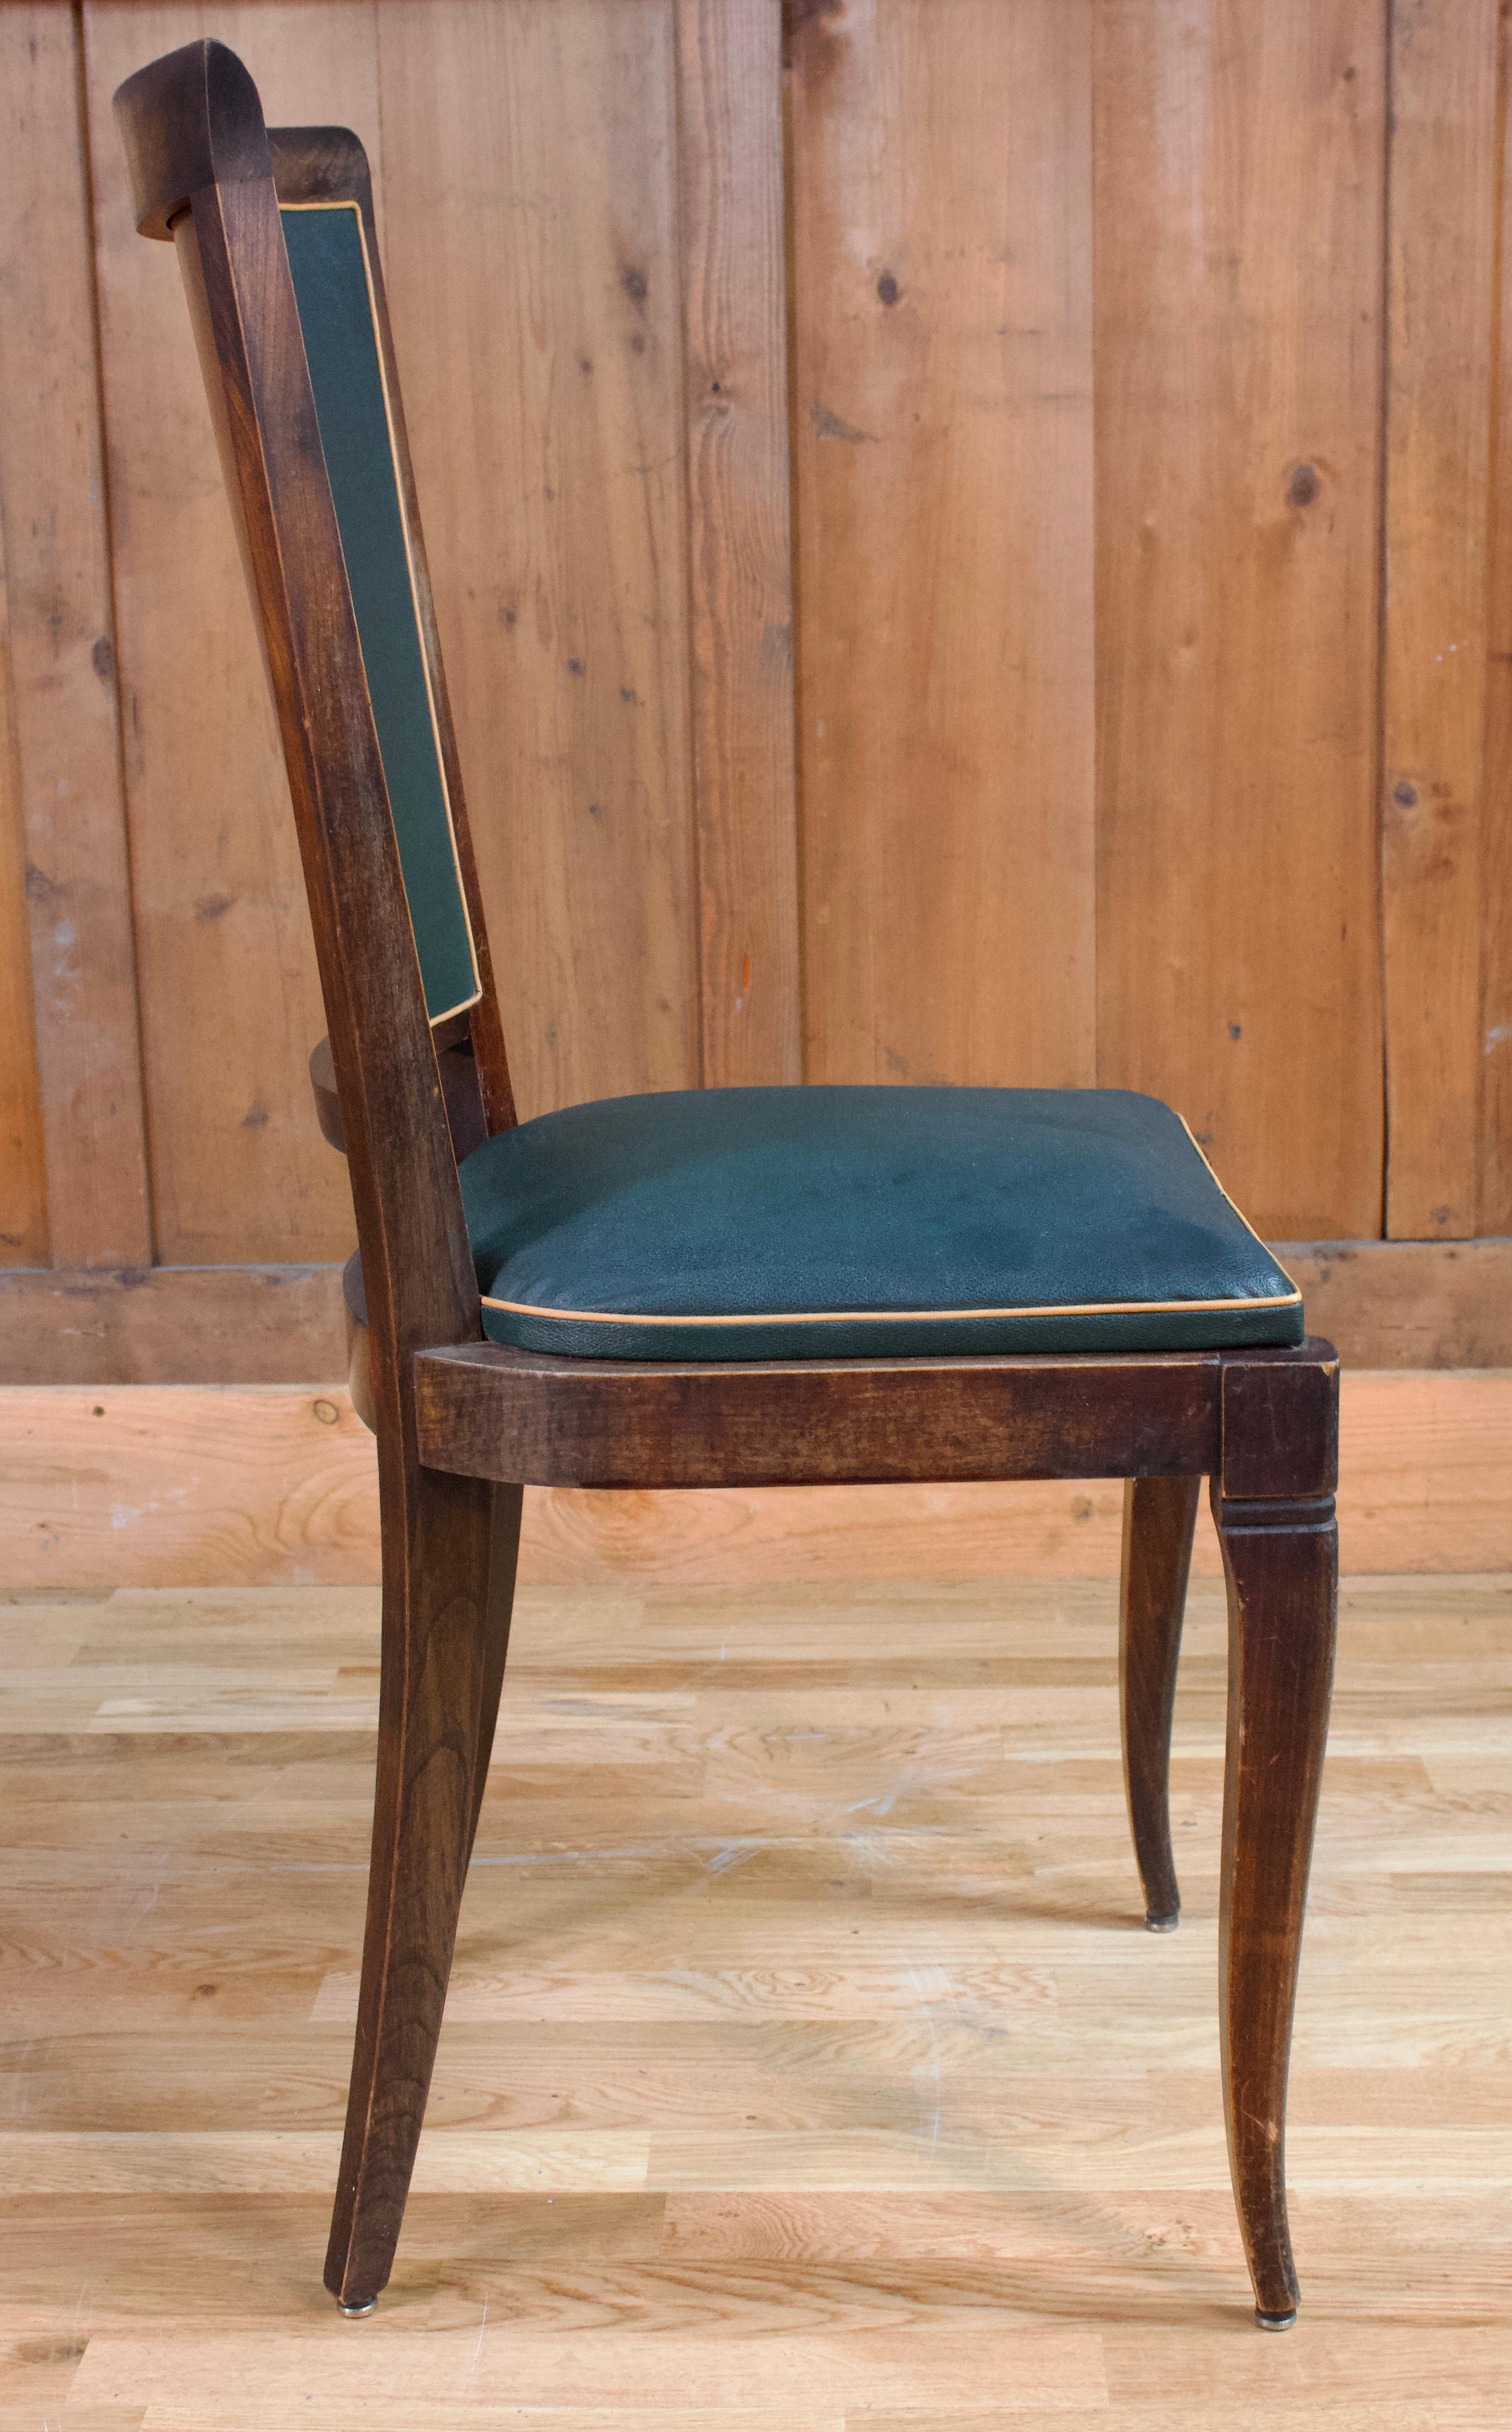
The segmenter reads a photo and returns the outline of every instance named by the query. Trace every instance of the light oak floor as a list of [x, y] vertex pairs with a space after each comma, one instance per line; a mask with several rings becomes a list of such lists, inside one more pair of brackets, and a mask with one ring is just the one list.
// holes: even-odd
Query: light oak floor
[[1175, 1937], [1142, 1933], [1121, 1802], [1112, 1588], [1082, 1581], [529, 1592], [524, 1597], [428, 2128], [395, 2280], [370, 2322], [341, 2322], [318, 2281], [354, 2015], [376, 1687], [376, 1595], [355, 1588], [135, 1591], [0, 1607], [5, 2069], [0, 2137], [0, 2412], [2, 2432], [493, 2432], [1163, 2431], [1168, 2426], [1459, 2432], [1512, 2424], [1512, 1577], [1361, 1580], [1350, 1590], [1298, 2024], [1289, 2161], [1305, 2313], [1289, 2338], [1255, 2333], [1228, 2189], [1217, 2070], [1215, 1903], [1224, 1679], [1220, 1607], [1211, 1585], [1195, 1591], [1178, 1716], [1174, 1809], [1187, 1911]]

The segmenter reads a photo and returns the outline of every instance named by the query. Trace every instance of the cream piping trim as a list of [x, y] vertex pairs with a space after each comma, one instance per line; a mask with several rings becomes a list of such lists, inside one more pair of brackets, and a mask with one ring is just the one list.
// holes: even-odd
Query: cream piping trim
[[380, 334], [376, 294], [361, 209], [354, 200], [278, 202], [279, 212], [351, 211], [356, 220], [369, 301], [376, 357], [378, 363], [417, 636], [448, 834], [474, 982], [472, 994], [457, 1005], [427, 1017], [431, 1028], [479, 1002], [482, 992], [465, 887], [462, 878], [428, 656], [426, 649], [412, 540], [399, 460], [387, 369]]
[[1302, 1291], [1294, 1289], [1289, 1294], [1200, 1300], [1131, 1301], [1095, 1304], [1062, 1304], [907, 1310], [811, 1311], [718, 1315], [680, 1315], [591, 1311], [516, 1303], [482, 1293], [482, 1306], [519, 1314], [566, 1321], [629, 1326], [739, 1326], [810, 1324], [882, 1324], [1185, 1311], [1202, 1312], [1288, 1308], [1302, 1303]]

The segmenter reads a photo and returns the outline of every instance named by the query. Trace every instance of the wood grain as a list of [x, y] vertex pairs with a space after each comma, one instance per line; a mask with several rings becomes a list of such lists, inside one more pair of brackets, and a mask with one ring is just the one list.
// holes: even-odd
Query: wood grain
[[1480, 798], [1481, 899], [1478, 1151], [1477, 1226], [1500, 1234], [1512, 1233], [1512, 926], [1504, 909], [1512, 900], [1512, 314], [1505, 310], [1504, 289], [1508, 258], [1508, 212], [1512, 208], [1512, 121], [1505, 105], [1512, 83], [1512, 28], [1504, 10], [1498, 20], [1495, 190], [1497, 258], [1501, 272], [1489, 301], [1494, 319], [1487, 581], [1485, 678], [1486, 717]]
[[0, 1286], [0, 1383], [8, 1385], [277, 1383], [339, 1375], [346, 1362], [340, 1267], [332, 1264], [130, 1269], [122, 1271], [40, 1269], [12, 1272]]
[[[76, 1265], [144, 1263], [152, 1255], [130, 892], [122, 794], [113, 609], [107, 523], [88, 168], [79, 104], [78, 21], [67, 8], [10, 3], [0, 9], [0, 211], [8, 234], [0, 267], [0, 307], [9, 368], [0, 395], [0, 489], [11, 730], [5, 782], [16, 783], [15, 821], [0, 838], [6, 929], [0, 947], [8, 1002], [5, 1008], [6, 1131], [12, 1147], [6, 1190], [25, 1194], [29, 1216], [0, 1215], [0, 1257]], [[46, 1172], [45, 1216], [26, 1135], [39, 1097]], [[30, 917], [29, 965], [36, 1017], [18, 1001], [27, 978], [27, 945], [13, 924], [23, 884]]]
[[1300, 2288], [1289, 2227], [1286, 2159], [1287, 2084], [1307, 1886], [1328, 1730], [1338, 1600], [1338, 1371], [1336, 1362], [1292, 1367], [1265, 1353], [1224, 1365], [1221, 1474], [1208, 1482], [1222, 1553], [1230, 1619], [1219, 1932], [1222, 2071], [1230, 2159], [1259, 2325], [1268, 2330], [1288, 2329], [1296, 2320]]
[[1129, 1480], [1125, 1483], [1119, 1598], [1119, 1684], [1125, 1778], [1133, 1839], [1145, 1901], [1147, 1926], [1161, 1933], [1175, 1928], [1181, 1905], [1170, 1836], [1169, 1803], [1169, 1752], [1179, 1657], [1201, 1478], [1177, 1477]]
[[[476, 1481], [424, 1473], [406, 1487], [404, 1544], [386, 1543], [378, 1759], [361, 1990], [346, 2117], [325, 2271], [326, 2286], [343, 2307], [368, 2309], [388, 2280], [424, 2118], [478, 1809], [478, 1768], [487, 1766], [493, 1741], [493, 1711], [481, 1729], [485, 1683], [499, 1679], [509, 1630], [510, 1594], [495, 1611], [489, 1597], [492, 1492]], [[521, 1501], [516, 1491], [511, 1502], [516, 1532]]]
[[[1501, 2432], [1512, 2343], [1504, 2317], [1508, 1962], [1507, 1581], [1345, 1581], [1336, 1699], [1298, 2012], [1288, 2164], [1308, 2306], [1303, 2336], [1264, 2346], [1245, 2327], [1243, 2261], [1226, 2187], [1213, 2004], [1225, 1666], [1221, 1588], [1194, 1588], [1176, 1713], [1173, 1798], [1187, 1903], [1180, 1934], [1147, 1938], [1122, 1816], [1110, 1585], [917, 1581], [891, 1588], [525, 1592], [400, 2270], [369, 2325], [335, 2324], [316, 2278], [351, 2033], [376, 1696], [377, 1597], [367, 1590], [125, 1593], [0, 1609], [8, 1705], [0, 1894], [18, 1929], [0, 1984], [6, 2195], [0, 2205], [0, 2409], [108, 2432], [919, 2432], [920, 2424], [1136, 2432], [1232, 2423], [1249, 2432]], [[131, 1702], [160, 1726], [123, 1732], [101, 1711]], [[642, 1753], [627, 1762], [624, 1708], [637, 1712]]]
[[275, 5], [118, 7], [92, 0], [84, 17], [120, 665], [126, 700], [126, 769], [140, 967], [143, 1048], [152, 1126], [154, 1217], [159, 1256], [165, 1263], [341, 1258], [350, 1246], [352, 1223], [346, 1173], [323, 1145], [311, 1115], [305, 1058], [326, 1028], [288, 792], [267, 686], [180, 285], [162, 255], [137, 238], [109, 95], [127, 74], [210, 28], [244, 54], [274, 121], [350, 123], [381, 160], [371, 7]]
[[[1010, 1358], [647, 1363], [545, 1357], [495, 1344], [457, 1343], [413, 1361], [419, 1453], [422, 1462], [451, 1474], [541, 1485], [649, 1489], [1206, 1474], [1218, 1461], [1223, 1367], [1217, 1354]], [[1329, 1346], [1303, 1344], [1283, 1358], [1333, 1362]]]
[[387, 0], [378, 13], [386, 182], [393, 201], [384, 237], [387, 279], [442, 633], [517, 1096], [524, 1116], [598, 1094], [696, 1084], [698, 1077], [698, 995], [692, 808], [680, 287], [676, 180], [676, 61], [671, 0]]
[[[1490, 0], [1403, 0], [1389, 42], [1378, 0], [854, 0], [786, 10], [792, 191], [776, 190], [776, 0], [325, 0], [81, 7], [92, 228], [85, 240], [74, 27], [60, 4], [7, 0], [10, 314], [47, 377], [9, 384], [0, 421], [15, 684], [10, 777], [31, 827], [42, 1072], [14, 1007], [6, 1022], [4, 1257], [137, 1263], [147, 1255], [142, 1131], [151, 1128], [158, 1251], [171, 1261], [337, 1258], [349, 1239], [344, 1183], [312, 1138], [299, 1066], [321, 1027], [281, 783], [179, 312], [127, 231], [108, 90], [130, 66], [207, 25], [243, 47], [277, 118], [349, 120], [373, 149], [465, 759], [531, 1108], [611, 1089], [789, 1072], [798, 1002], [784, 718], [783, 319], [792, 311], [800, 657], [840, 707], [802, 718], [810, 1073], [1128, 1080], [1165, 1091], [1212, 1138], [1225, 1180], [1263, 1227], [1292, 1239], [1368, 1238], [1386, 1200], [1382, 988], [1390, 1005], [1394, 1233], [1512, 1235], [1512, 627], [1505, 244], [1508, 28]], [[15, 989], [24, 848], [9, 841], [0, 886]], [[1437, 1360], [1485, 1356], [1486, 1318], [1461, 1336], [1434, 1314]], [[135, 924], [112, 737], [124, 705]], [[101, 457], [91, 320], [98, 281], [109, 448]], [[41, 1103], [57, 1175], [49, 1251], [36, 1133]], [[1375, 1365], [1416, 1355], [1399, 1330], [1345, 1352]], [[1392, 599], [1378, 617], [1376, 536], [1385, 489]], [[130, 1039], [140, 958], [146, 1112]], [[185, 682], [178, 643], [190, 625], [209, 674]], [[1087, 702], [1095, 650], [1099, 698], [1096, 805]], [[1374, 881], [1385, 821], [1385, 968]], [[209, 1006], [182, 1056], [179, 1008]]]
[[1302, 1239], [1379, 1233], [1384, 1158], [1374, 782], [1385, 61], [1377, 0], [1109, 0], [1097, 10], [1098, 1080], [1150, 1090], [1179, 1106], [1256, 1227]]
[[1323, 1765], [1335, 1654], [1338, 1559], [1333, 1500], [1256, 1506], [1229, 1501], [1213, 1489], [1228, 1584], [1231, 1632], [1219, 1964], [1226, 1980], [1222, 2047], [1229, 2140], [1260, 2322], [1268, 2327], [1288, 2325], [1296, 2316], [1299, 2291], [1288, 2225], [1285, 2124], [1289, 2052], [1306, 1891]]
[[800, 612], [798, 679], [807, 1078], [1073, 1085], [1094, 1078], [1092, 527], [1091, 17], [1086, 0], [849, 0], [846, 7], [794, 9], [790, 76], [794, 468]]
[[109, 1566], [110, 1546], [135, 1568], [138, 1543], [150, 1569], [172, 1562], [181, 1575], [231, 1579], [250, 1567], [269, 1576], [333, 1579], [378, 1576], [377, 1474], [372, 1443], [342, 1389], [42, 1387], [6, 1390], [8, 1468], [5, 1579], [28, 1583], [59, 1561], [66, 1571], [84, 1563], [82, 1537], [94, 1539], [96, 1562]]
[[1499, 1237], [1464, 1241], [1358, 1241], [1277, 1243], [1276, 1254], [1302, 1291], [1310, 1328], [1336, 1343], [1345, 1369], [1451, 1368], [1512, 1365], [1512, 1239]]
[[779, 10], [770, 0], [677, 0], [678, 132], [689, 533], [689, 594], [701, 1010], [701, 1076], [705, 1085], [794, 1082], [801, 1078], [795, 766], [784, 181]]
[[5, 580], [4, 530], [0, 523], [0, 1269], [45, 1257], [48, 1248], [45, 1157], [31, 986], [29, 930], [25, 885], [25, 858], [14, 714], [14, 688], [8, 644], [8, 598]]
[[1468, 1236], [1478, 1230], [1478, 1136], [1486, 1056], [1506, 1060], [1507, 1046], [1483, 1036], [1482, 895], [1484, 849], [1504, 815], [1487, 800], [1485, 765], [1487, 659], [1496, 610], [1488, 588], [1494, 431], [1502, 304], [1501, 14], [1496, 0], [1403, 0], [1391, 18], [1393, 133], [1388, 256], [1390, 323], [1383, 708], [1383, 808], [1387, 1090], [1390, 1146], [1386, 1230], [1394, 1237]]
[[[1386, 1194], [1375, 861], [1385, 817], [1399, 1233], [1512, 1232], [1507, 763], [1512, 738], [1504, 352], [1506, 31], [1487, 0], [1411, 0], [1395, 13], [1391, 378], [1381, 395], [1386, 34], [1376, 0], [926, 2], [847, 4], [788, 10], [792, 272], [801, 657], [841, 707], [802, 717], [810, 1073], [1090, 1079], [1095, 992], [1100, 1076], [1161, 1089], [1212, 1137], [1225, 1179], [1263, 1227], [1294, 1239], [1369, 1236]], [[779, 627], [785, 616], [773, 83], [777, 12], [754, 0], [348, 0], [342, 6], [242, 0], [213, 28], [244, 48], [277, 118], [350, 120], [373, 148], [428, 515], [492, 909], [533, 1107], [611, 1089], [790, 1071], [797, 988], [762, 988], [793, 950]], [[345, 1248], [344, 1184], [313, 1141], [297, 1067], [320, 1027], [279, 778], [176, 309], [126, 233], [106, 93], [119, 73], [210, 22], [196, 5], [82, 9], [150, 1124], [161, 1253], [171, 1260], [334, 1258]], [[37, 18], [47, 108], [8, 158], [42, 144], [30, 204], [68, 329], [91, 265], [66, 246], [78, 118], [65, 9], [10, 0], [10, 34]], [[84, 419], [57, 414], [44, 433], [73, 573], [65, 638], [28, 593], [21, 647], [40, 670], [112, 639]], [[88, 666], [71, 691], [36, 693], [31, 768], [69, 770], [93, 874], [126, 867], [108, 760], [111, 689]], [[1376, 539], [1387, 431], [1392, 569], [1384, 709], [1405, 766], [1378, 789]], [[1425, 775], [1464, 794], [1474, 838], [1439, 854], [1417, 811], [1393, 794]], [[116, 947], [79, 958], [80, 987], [117, 989], [135, 948], [112, 878]], [[1098, 656], [1100, 970], [1092, 971], [1090, 667]], [[34, 1157], [12, 1158], [21, 1258], [45, 1257]], [[628, 293], [607, 227], [609, 183], [626, 228], [647, 296]], [[25, 1043], [11, 1032], [16, 1139], [35, 1124]], [[184, 684], [175, 647], [187, 615], [210, 656], [207, 684]], [[186, 1066], [169, 1052], [188, 1000], [213, 1009]], [[137, 1166], [98, 1156], [89, 1187], [115, 1191]], [[31, 239], [7, 275], [39, 290]], [[88, 1227], [64, 1258], [110, 1255]], [[854, 411], [817, 394], [832, 366]]]
[[[378, 1571], [373, 1442], [353, 1415], [344, 1387], [253, 1387], [6, 1388], [0, 1402], [9, 1458], [0, 1495], [0, 1576], [16, 1587], [374, 1579]], [[610, 1579], [675, 1584], [993, 1575], [1118, 1578], [1122, 1497], [1117, 1482], [734, 1490], [670, 1493], [532, 1492], [527, 1497], [521, 1576], [529, 1582], [569, 1586]], [[1344, 1376], [1339, 1512], [1346, 1567], [1364, 1573], [1494, 1569], [1512, 1550], [1512, 1380], [1506, 1372]], [[1218, 1555], [1205, 1517], [1199, 1520], [1193, 1570], [1213, 1577]]]

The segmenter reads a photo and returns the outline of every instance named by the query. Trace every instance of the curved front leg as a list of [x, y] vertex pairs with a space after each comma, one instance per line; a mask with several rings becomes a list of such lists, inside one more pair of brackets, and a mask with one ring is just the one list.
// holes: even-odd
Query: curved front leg
[[1228, 1587], [1230, 1656], [1220, 1922], [1222, 2052], [1225, 2104], [1235, 2192], [1262, 2328], [1283, 2330], [1294, 2322], [1299, 2295], [1287, 2220], [1285, 2170], [1286, 2081], [1304, 1906], [1327, 1728], [1336, 1633], [1338, 1539], [1332, 1494], [1234, 1495], [1223, 1487], [1333, 1477], [1336, 1366], [1311, 1370], [1325, 1393], [1308, 1394], [1300, 1364], [1248, 1394], [1241, 1376], [1225, 1407], [1224, 1479], [1212, 1485]]

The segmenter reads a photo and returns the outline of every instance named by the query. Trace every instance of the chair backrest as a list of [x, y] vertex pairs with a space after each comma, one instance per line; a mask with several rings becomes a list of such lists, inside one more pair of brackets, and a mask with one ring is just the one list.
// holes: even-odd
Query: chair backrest
[[123, 85], [114, 99], [143, 235], [172, 240], [179, 259], [280, 724], [299, 835], [353, 1188], [375, 1351], [475, 1336], [478, 1307], [436, 1056], [469, 1058], [480, 1102], [479, 1129], [502, 1130], [515, 1120], [415, 500], [362, 145], [344, 128], [267, 129], [255, 84], [234, 53], [205, 40], [155, 61]]
[[303, 130], [278, 131], [285, 139], [274, 152], [275, 182], [311, 384], [386, 780], [430, 1022], [471, 1008], [481, 990], [419, 603], [416, 560], [397, 456], [395, 412], [379, 343], [372, 249], [355, 199], [291, 200], [277, 174], [280, 153], [288, 160]]

